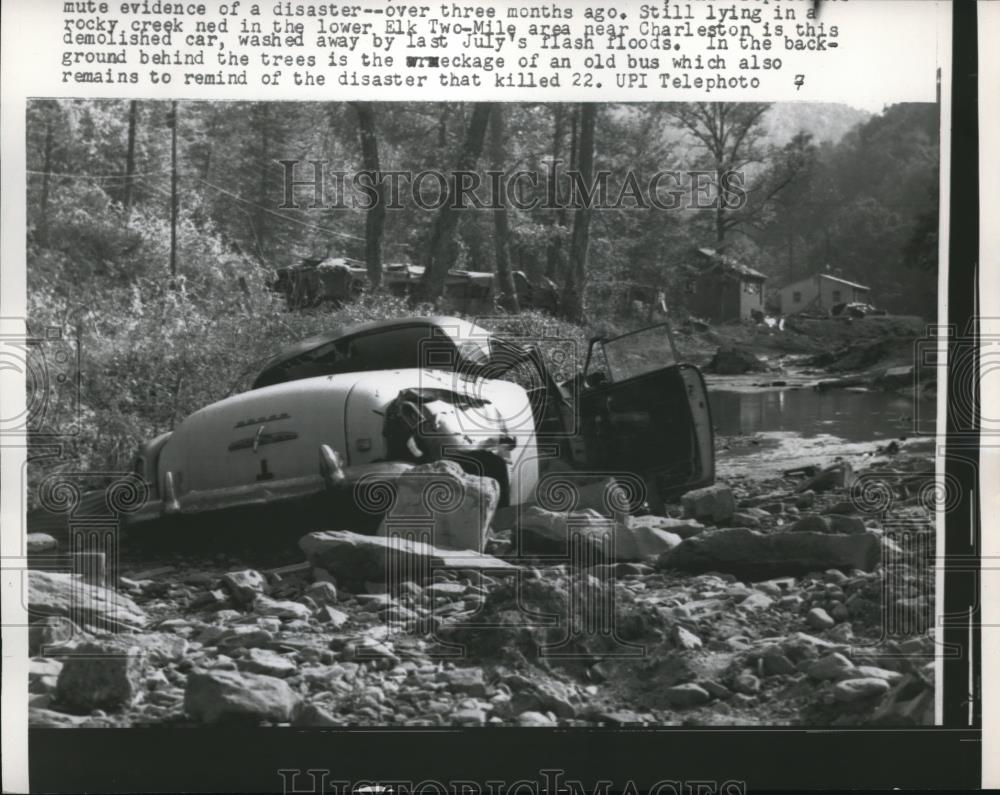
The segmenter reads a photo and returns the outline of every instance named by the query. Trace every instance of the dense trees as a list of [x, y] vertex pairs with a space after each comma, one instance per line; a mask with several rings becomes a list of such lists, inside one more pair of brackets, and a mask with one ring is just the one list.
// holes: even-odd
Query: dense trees
[[[310, 256], [349, 256], [365, 262], [374, 285], [385, 263], [406, 261], [427, 265], [424, 296], [433, 300], [451, 266], [507, 274], [515, 269], [556, 280], [568, 317], [606, 313], [618, 293], [637, 283], [663, 288], [675, 307], [683, 303], [675, 271], [692, 245], [725, 246], [771, 276], [769, 287], [824, 267], [872, 285], [876, 300], [897, 312], [932, 312], [936, 257], [937, 113], [932, 105], [898, 105], [864, 121], [856, 110], [817, 105], [813, 124], [807, 106], [748, 103], [661, 105], [390, 103], [177, 103], [178, 230], [177, 269], [189, 286], [243, 276], [244, 284], [262, 283], [270, 271]], [[169, 274], [172, 136], [169, 103], [150, 101], [46, 101], [33, 102], [28, 109], [29, 280], [32, 288], [82, 296], [87, 289], [156, 280]], [[360, 204], [355, 174], [465, 170], [484, 179], [476, 195], [489, 201], [488, 171], [537, 176], [517, 179], [516, 206], [453, 209], [456, 186], [424, 179], [420, 192], [430, 205], [416, 203], [405, 180], [400, 205], [386, 207], [387, 181], [375, 184], [382, 202]], [[710, 198], [730, 170], [741, 171], [746, 200], [738, 206], [722, 200], [706, 211], [688, 208], [697, 184], [663, 180], [658, 193], [677, 193], [679, 207], [665, 210], [648, 202], [652, 174], [678, 169], [707, 173]], [[283, 206], [286, 172], [280, 161], [296, 161], [294, 204]], [[600, 207], [582, 207], [579, 194], [596, 190]], [[311, 160], [322, 163], [318, 188]], [[514, 310], [509, 283], [504, 304]]]

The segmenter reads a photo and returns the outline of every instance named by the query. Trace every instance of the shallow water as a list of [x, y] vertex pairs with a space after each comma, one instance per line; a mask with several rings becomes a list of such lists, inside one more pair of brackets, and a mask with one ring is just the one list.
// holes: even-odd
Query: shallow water
[[920, 400], [892, 393], [840, 389], [820, 392], [808, 387], [795, 389], [749, 389], [742, 385], [727, 385], [731, 388], [710, 387], [709, 396], [717, 439], [717, 474], [723, 478], [735, 475], [747, 477], [770, 477], [784, 470], [812, 464], [827, 465], [840, 457], [857, 464], [875, 457], [877, 449], [895, 440], [908, 450], [925, 449], [929, 453], [933, 452], [936, 405], [934, 400]]

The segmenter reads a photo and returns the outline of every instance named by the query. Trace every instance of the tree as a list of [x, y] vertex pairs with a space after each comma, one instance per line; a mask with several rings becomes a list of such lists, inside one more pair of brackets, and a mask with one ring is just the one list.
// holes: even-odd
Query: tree
[[[506, 201], [500, 200], [493, 210], [495, 255], [497, 279], [499, 283], [500, 293], [499, 299], [502, 306], [509, 311], [516, 313], [520, 311], [516, 290], [513, 280], [510, 261], [510, 228]], [[491, 166], [496, 171], [503, 171], [506, 159], [505, 146], [506, 127], [505, 109], [502, 103], [495, 103], [491, 113]]]
[[365, 260], [369, 283], [374, 290], [381, 286], [382, 276], [382, 240], [386, 213], [385, 190], [386, 186], [381, 178], [381, 173], [374, 107], [371, 102], [352, 102], [358, 117], [363, 168], [372, 175], [372, 186], [378, 196], [366, 211], [365, 232]]
[[743, 221], [732, 201], [728, 200], [723, 189], [729, 173], [739, 171], [749, 165], [762, 162], [764, 156], [760, 144], [765, 131], [761, 122], [771, 103], [710, 103], [699, 102], [666, 105], [666, 115], [693, 136], [706, 151], [708, 168], [714, 176], [711, 184], [714, 189], [714, 231], [717, 244], [723, 243], [728, 232], [739, 226]]
[[[458, 177], [454, 173], [448, 182], [448, 194], [434, 217], [423, 261], [425, 269], [419, 289], [415, 293], [416, 298], [431, 301], [435, 300], [442, 295], [447, 273], [452, 264], [451, 245], [461, 217], [460, 212], [454, 207]], [[492, 107], [492, 103], [476, 103], [457, 158], [455, 172], [470, 172], [476, 168], [482, 149]]]
[[[562, 303], [567, 318], [578, 322], [582, 321], [584, 312], [584, 296], [589, 246], [589, 237], [592, 208], [587, 200], [581, 200], [575, 209], [574, 214], [572, 235], [570, 243], [570, 259]], [[593, 180], [595, 123], [597, 106], [593, 103], [581, 103], [579, 112], [580, 124], [578, 151], [576, 160], [581, 183], [589, 188]]]

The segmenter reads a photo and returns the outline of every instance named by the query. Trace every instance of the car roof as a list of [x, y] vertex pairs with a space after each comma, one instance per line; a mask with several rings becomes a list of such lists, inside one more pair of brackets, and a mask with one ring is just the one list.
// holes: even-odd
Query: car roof
[[379, 330], [425, 325], [429, 328], [438, 328], [451, 338], [459, 337], [468, 338], [477, 337], [481, 339], [491, 336], [488, 331], [466, 320], [451, 316], [416, 316], [410, 317], [379, 320], [360, 324], [336, 327], [330, 331], [301, 340], [283, 349], [264, 363], [254, 381], [254, 388], [263, 380], [265, 375], [316, 349], [340, 339], [361, 335]]

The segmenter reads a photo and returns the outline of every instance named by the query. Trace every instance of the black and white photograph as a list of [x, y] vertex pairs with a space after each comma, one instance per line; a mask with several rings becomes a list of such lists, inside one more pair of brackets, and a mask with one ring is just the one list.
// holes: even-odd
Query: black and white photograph
[[66, 1], [3, 0], [0, 228], [0, 542], [3, 792], [547, 793], [737, 795], [763, 790], [952, 788], [996, 785], [994, 701], [996, 472], [997, 234], [990, 223], [1000, 60], [985, 44], [1000, 26], [995, 4], [920, 0], [481, 0]]
[[241, 103], [134, 100], [37, 100], [28, 106], [28, 321], [46, 367], [65, 358], [65, 378], [49, 388], [37, 438], [75, 426], [61, 453], [28, 460], [28, 551], [42, 563], [31, 575], [30, 724], [73, 727], [224, 726], [929, 726], [935, 723], [935, 512], [944, 499], [934, 467], [937, 368], [913, 361], [937, 315], [939, 108], [933, 103], [860, 108], [834, 103]]

